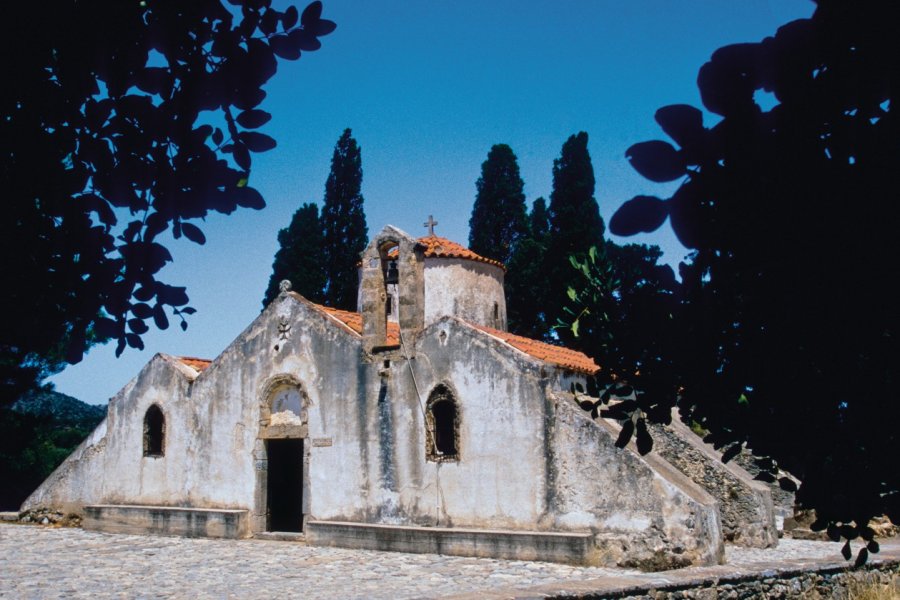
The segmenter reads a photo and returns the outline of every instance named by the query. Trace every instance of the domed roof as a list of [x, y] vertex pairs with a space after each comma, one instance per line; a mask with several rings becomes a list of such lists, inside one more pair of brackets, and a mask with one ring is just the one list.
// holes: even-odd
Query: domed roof
[[[484, 257], [461, 245], [446, 238], [441, 237], [434, 235], [422, 237], [417, 239], [418, 243], [425, 247], [424, 258], [456, 258], [465, 259], [492, 265], [499, 267], [505, 271], [506, 269], [504, 264], [498, 261]], [[396, 256], [397, 250], [393, 248], [389, 254], [392, 258]]]

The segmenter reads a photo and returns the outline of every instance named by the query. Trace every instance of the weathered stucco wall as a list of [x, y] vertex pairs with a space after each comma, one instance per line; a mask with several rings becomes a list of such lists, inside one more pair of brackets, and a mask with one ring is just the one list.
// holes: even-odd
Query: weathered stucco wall
[[718, 564], [725, 555], [716, 500], [659, 457], [651, 454], [641, 458], [631, 446], [621, 450], [614, 445], [619, 431], [604, 420], [593, 420], [579, 408], [569, 394], [558, 394], [549, 448], [554, 472], [552, 505], [557, 529], [588, 527], [597, 532], [597, 543], [605, 562], [651, 570], [672, 568], [694, 564]]
[[[39, 505], [130, 504], [199, 507], [256, 509], [257, 469], [265, 466], [265, 446], [258, 440], [261, 396], [271, 381], [287, 374], [301, 382], [309, 403], [310, 436], [335, 436], [335, 446], [357, 437], [358, 371], [370, 368], [359, 363], [359, 336], [292, 295], [285, 295], [268, 307], [204, 372], [194, 378], [193, 372], [175, 359], [158, 354], [131, 383], [111, 400], [107, 421], [25, 502], [25, 508]], [[166, 420], [165, 453], [162, 457], [143, 457], [143, 424], [146, 411], [153, 403], [161, 408]], [[328, 475], [329, 489], [353, 498], [360, 459], [358, 453], [347, 452], [342, 466]]]
[[430, 324], [447, 315], [455, 316], [469, 322], [506, 331], [507, 325], [503, 269], [497, 266], [465, 259], [445, 258], [425, 258], [425, 323]]

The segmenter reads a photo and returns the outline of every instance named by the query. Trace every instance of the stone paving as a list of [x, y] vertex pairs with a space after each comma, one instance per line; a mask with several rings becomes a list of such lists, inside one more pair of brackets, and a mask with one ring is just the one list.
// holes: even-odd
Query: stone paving
[[[839, 544], [783, 539], [776, 550], [758, 550], [728, 547], [728, 566], [685, 569], [657, 574], [620, 569], [578, 567], [548, 563], [469, 558], [310, 547], [298, 543], [256, 540], [217, 540], [99, 533], [73, 529], [7, 524], [0, 524], [0, 598], [28, 599], [33, 598], [359, 598], [371, 599], [434, 598], [536, 598], [561, 593], [598, 592], [613, 586], [659, 583], [711, 573], [766, 571], [779, 564], [802, 568], [827, 563], [840, 563]], [[883, 544], [881, 554], [900, 558], [900, 543]]]

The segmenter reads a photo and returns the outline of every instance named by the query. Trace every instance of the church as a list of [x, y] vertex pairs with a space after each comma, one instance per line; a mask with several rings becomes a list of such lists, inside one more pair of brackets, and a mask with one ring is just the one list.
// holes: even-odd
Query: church
[[310, 303], [283, 281], [280, 295], [213, 361], [158, 354], [109, 402], [107, 418], [26, 501], [22, 508], [52, 507], [84, 515], [84, 527], [101, 531], [238, 538], [257, 537], [295, 540], [314, 545], [635, 567], [650, 570], [721, 563], [726, 541], [764, 548], [778, 543], [770, 491], [738, 467], [724, 463], [679, 421], [654, 433], [658, 450], [641, 457], [633, 447], [615, 447], [620, 424], [585, 413], [569, 390], [600, 369], [588, 356], [507, 332], [503, 265], [433, 233], [418, 239], [388, 225], [370, 240], [359, 267], [358, 313]]

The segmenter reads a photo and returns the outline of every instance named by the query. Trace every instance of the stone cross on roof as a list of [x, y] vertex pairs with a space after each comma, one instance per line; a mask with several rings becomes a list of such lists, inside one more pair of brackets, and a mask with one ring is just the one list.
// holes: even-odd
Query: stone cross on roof
[[428, 220], [422, 225], [429, 229], [429, 236], [435, 236], [434, 230], [434, 226], [439, 223], [433, 219], [433, 215], [429, 215]]

